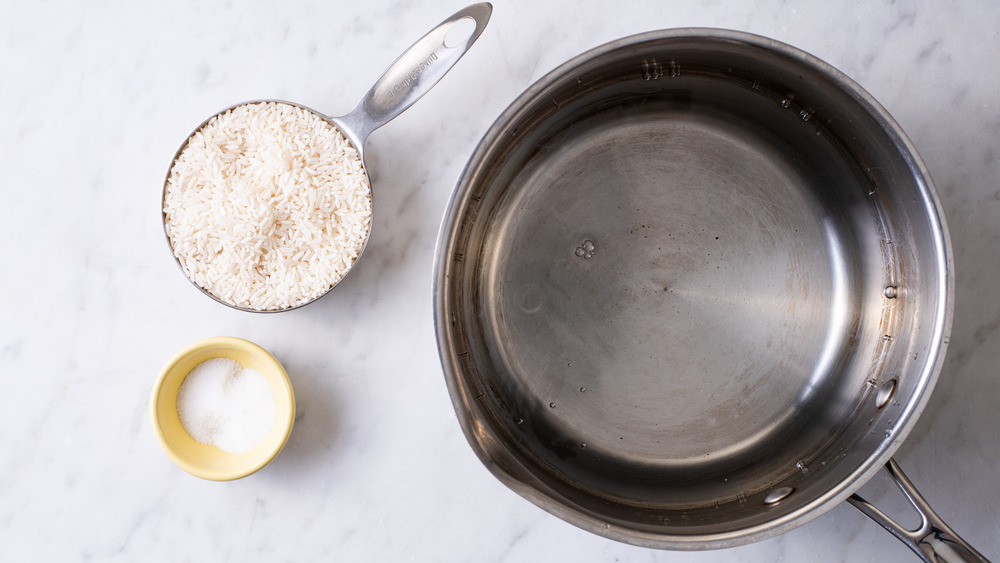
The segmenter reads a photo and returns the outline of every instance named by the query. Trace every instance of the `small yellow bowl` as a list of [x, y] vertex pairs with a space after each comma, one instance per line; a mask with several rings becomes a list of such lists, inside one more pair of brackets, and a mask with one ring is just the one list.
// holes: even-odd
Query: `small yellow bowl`
[[[154, 430], [161, 447], [172, 461], [187, 472], [205, 479], [219, 481], [235, 480], [250, 475], [265, 466], [281, 451], [291, 432], [295, 416], [295, 403], [293, 391], [286, 372], [279, 362], [268, 352], [254, 343], [236, 337], [214, 337], [195, 342], [177, 353], [161, 371], [151, 393], [150, 410]], [[177, 408], [178, 391], [186, 376], [200, 363], [215, 358], [228, 358], [236, 361], [245, 369], [253, 369], [265, 376], [274, 390], [277, 412], [275, 423], [267, 437], [253, 449], [237, 454], [226, 452], [216, 447], [199, 443], [190, 436], [181, 424]]]

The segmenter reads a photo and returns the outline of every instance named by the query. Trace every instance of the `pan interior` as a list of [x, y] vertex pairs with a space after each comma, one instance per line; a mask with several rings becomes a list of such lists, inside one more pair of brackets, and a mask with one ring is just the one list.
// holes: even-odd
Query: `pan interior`
[[[605, 50], [545, 78], [510, 108], [481, 144], [466, 170], [445, 224], [438, 325], [450, 388], [469, 441], [497, 477], [542, 507], [592, 531], [641, 545], [680, 547], [742, 543], [791, 525], [844, 491], [910, 416], [932, 370], [938, 343], [933, 341], [942, 301], [940, 239], [922, 177], [887, 124], [824, 69], [740, 41], [669, 38]], [[875, 407], [877, 387], [893, 377], [896, 394], [889, 403]]]
[[517, 423], [511, 431], [541, 463], [577, 485], [591, 487], [615, 498], [679, 507], [699, 505], [752, 488], [753, 475], [770, 483], [835, 433], [835, 424], [846, 416], [850, 401], [839, 396], [858, 350], [850, 344], [859, 330], [864, 265], [858, 234], [848, 212], [854, 201], [829, 183], [852, 180], [815, 147], [794, 141], [816, 131], [763, 97], [750, 98], [727, 82], [690, 78], [677, 95], [615, 98], [614, 104], [582, 105], [571, 119], [540, 136], [537, 148], [513, 177], [494, 209], [493, 226], [482, 243], [479, 310], [497, 398]]
[[497, 227], [487, 244], [483, 307], [491, 353], [501, 367], [506, 396], [516, 400], [524, 438], [549, 455], [547, 460], [584, 481], [615, 476], [614, 489], [621, 495], [647, 498], [646, 482], [683, 484], [688, 497], [693, 483], [719, 480], [762, 457], [787, 456], [788, 442], [804, 435], [818, 400], [828, 393], [846, 361], [844, 343], [856, 329], [857, 300], [852, 301], [854, 239], [821, 202], [822, 183], [799, 169], [785, 145], [750, 133], [747, 127], [707, 108], [682, 110], [666, 103], [639, 106], [588, 120], [563, 133], [519, 175], [498, 216]]

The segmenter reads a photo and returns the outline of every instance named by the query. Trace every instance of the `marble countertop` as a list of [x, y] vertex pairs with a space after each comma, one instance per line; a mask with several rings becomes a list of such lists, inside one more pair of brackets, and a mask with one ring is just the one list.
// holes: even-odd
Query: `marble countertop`
[[[0, 559], [8, 561], [308, 561], [914, 561], [906, 548], [846, 503], [784, 536], [730, 550], [688, 553], [653, 551], [606, 540], [568, 525], [506, 489], [478, 461], [461, 432], [442, 377], [432, 319], [432, 264], [439, 223], [454, 183], [478, 140], [502, 110], [537, 78], [578, 53], [625, 35], [668, 27], [724, 27], [766, 35], [802, 48], [841, 69], [879, 99], [906, 130], [935, 179], [951, 229], [957, 278], [954, 329], [941, 378], [928, 407], [895, 457], [941, 515], [986, 556], [1000, 559], [1000, 300], [995, 289], [1000, 273], [1000, 4], [992, 0], [890, 2], [701, 0], [695, 3], [495, 0], [492, 22], [473, 49], [429, 95], [369, 139], [366, 151], [376, 196], [375, 229], [361, 266], [336, 291], [308, 307], [276, 315], [252, 315], [218, 305], [190, 286], [168, 253], [159, 218], [160, 192], [167, 165], [183, 138], [208, 115], [240, 101], [264, 98], [290, 99], [335, 115], [349, 112], [390, 61], [462, 2], [327, 1], [257, 2], [53, 2], [8, 4], [0, 28], [0, 310], [0, 450]], [[148, 399], [153, 380], [170, 355], [195, 340], [214, 335], [234, 335], [260, 343], [283, 361], [295, 387], [299, 417], [287, 447], [272, 464], [248, 478], [228, 483], [205, 482], [180, 470], [160, 451], [149, 422]], [[891, 507], [905, 507], [888, 478], [879, 474], [861, 492]]]

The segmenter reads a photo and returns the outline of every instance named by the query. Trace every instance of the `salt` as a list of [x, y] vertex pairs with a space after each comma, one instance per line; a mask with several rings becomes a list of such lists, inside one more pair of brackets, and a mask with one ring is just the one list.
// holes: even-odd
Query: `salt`
[[190, 372], [180, 386], [177, 402], [178, 413], [182, 425], [191, 437], [200, 443], [213, 446], [230, 453], [241, 453], [251, 450], [266, 438], [275, 423], [277, 407], [274, 392], [268, 380], [258, 371], [244, 368], [236, 361], [226, 358], [215, 358], [201, 363]]

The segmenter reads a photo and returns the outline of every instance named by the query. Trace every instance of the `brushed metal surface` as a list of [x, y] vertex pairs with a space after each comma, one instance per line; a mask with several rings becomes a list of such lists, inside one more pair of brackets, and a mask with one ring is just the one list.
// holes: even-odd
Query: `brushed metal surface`
[[883, 465], [910, 429], [936, 379], [951, 316], [951, 272], [947, 234], [929, 177], [900, 130], [875, 100], [835, 69], [791, 47], [752, 35], [715, 30], [671, 30], [622, 39], [580, 56], [540, 80], [510, 106], [486, 134], [464, 172], [445, 216], [437, 255], [435, 314], [446, 379], [464, 431], [481, 459], [508, 486], [545, 509], [592, 532], [640, 545], [685, 549], [727, 546], [762, 539], [804, 523], [849, 496]]

